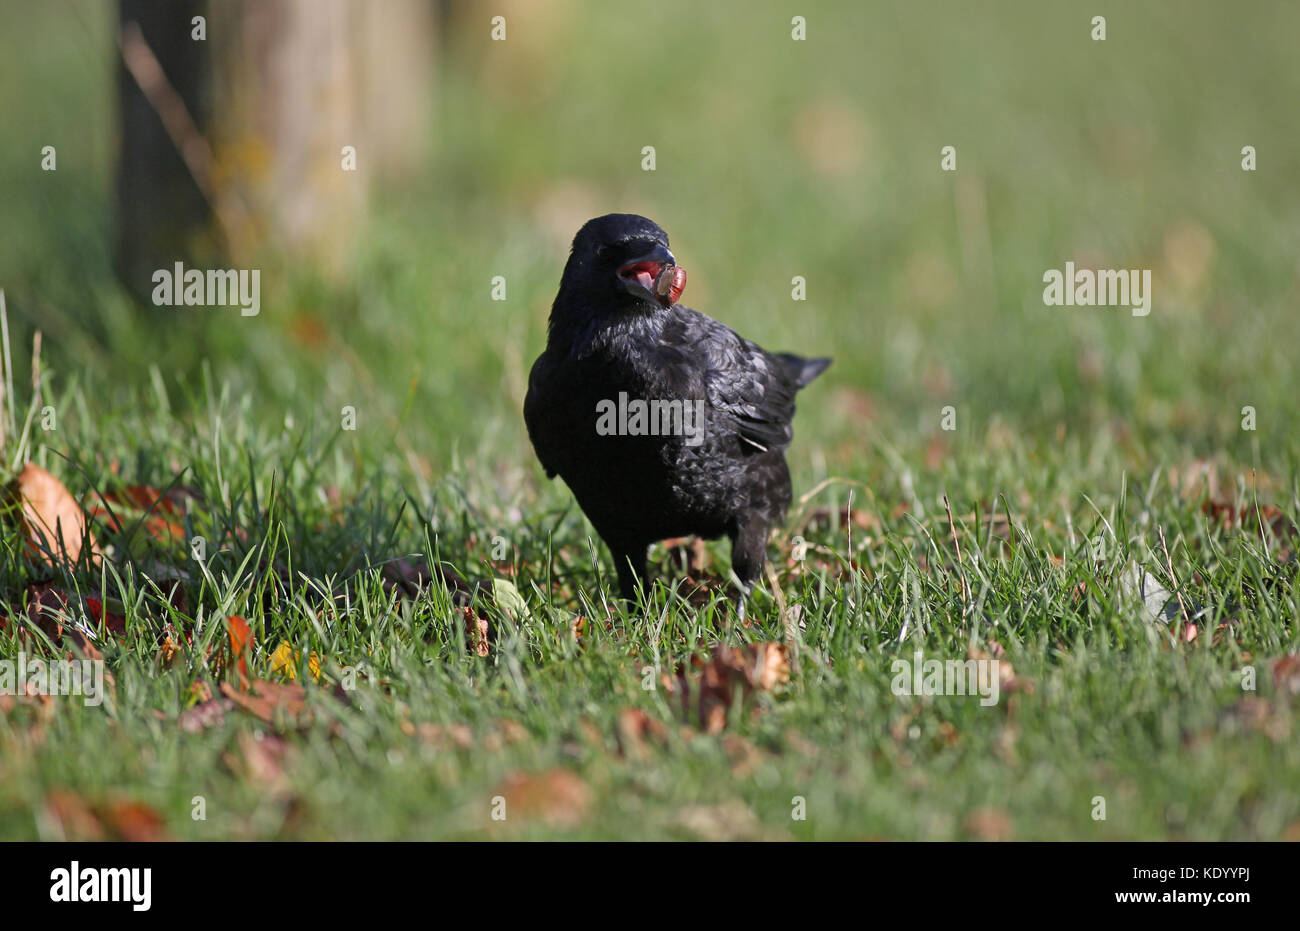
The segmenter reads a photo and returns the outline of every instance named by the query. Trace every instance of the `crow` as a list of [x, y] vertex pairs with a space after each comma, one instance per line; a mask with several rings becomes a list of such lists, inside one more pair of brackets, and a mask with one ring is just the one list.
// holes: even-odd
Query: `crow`
[[740, 608], [764, 566], [769, 528], [782, 523], [793, 493], [784, 451], [791, 441], [795, 394], [829, 366], [830, 358], [805, 359], [789, 353], [770, 353], [709, 317], [676, 302], [686, 282], [663, 229], [643, 216], [611, 213], [588, 221], [576, 235], [550, 314], [547, 346], [532, 368], [523, 411], [530, 439], [548, 478], [562, 477], [613, 556], [622, 597], [635, 601], [637, 580], [645, 578], [648, 545], [674, 536], [730, 537], [732, 568], [741, 586]]

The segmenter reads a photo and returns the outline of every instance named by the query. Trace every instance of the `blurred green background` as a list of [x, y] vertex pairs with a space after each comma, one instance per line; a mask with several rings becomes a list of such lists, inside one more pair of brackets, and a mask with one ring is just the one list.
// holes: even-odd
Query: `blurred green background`
[[[358, 408], [358, 441], [383, 450], [400, 444], [432, 476], [462, 457], [531, 469], [519, 408], [571, 236], [585, 218], [610, 211], [641, 211], [665, 227], [690, 280], [684, 300], [770, 348], [835, 356], [836, 366], [800, 408], [795, 468], [875, 474], [904, 458], [917, 468], [937, 466], [955, 445], [1012, 431], [1029, 452], [1066, 443], [1084, 460], [1099, 441], [1138, 463], [1213, 454], [1285, 473], [1294, 461], [1300, 222], [1300, 70], [1293, 66], [1300, 7], [1292, 3], [757, 3], [514, 2], [439, 6], [434, 109], [405, 131], [431, 140], [429, 162], [401, 179], [374, 177], [369, 214], [342, 273], [262, 252], [262, 314], [137, 306], [111, 274], [109, 239], [116, 144], [114, 6], [104, 0], [55, 0], [0, 8], [0, 201], [0, 277], [17, 346], [42, 329], [46, 366], [92, 385], [103, 416], [155, 377], [183, 389], [199, 386], [203, 364], [262, 420], [333, 424], [344, 404]], [[1041, 274], [1066, 263], [1154, 270], [1153, 312], [1142, 319], [1121, 309], [1043, 307]], [[957, 407], [958, 433], [940, 433], [940, 408]], [[490, 41], [490, 16], [507, 16], [508, 41]], [[40, 171], [41, 146], [57, 146], [58, 172]], [[1241, 146], [1257, 147], [1259, 170], [1241, 171]], [[508, 301], [490, 300], [491, 276], [507, 277]], [[1257, 407], [1259, 431], [1240, 430], [1242, 406]], [[939, 170], [943, 145], [957, 147], [958, 171]], [[807, 41], [791, 41], [791, 15], [807, 17]], [[807, 278], [807, 302], [791, 301], [792, 276]], [[641, 171], [642, 146], [657, 147], [657, 171]], [[1092, 16], [1107, 16], [1107, 40], [1090, 39]]]
[[[1296, 354], [1300, 276], [1300, 72], [1296, 2], [593, 2], [432, 2], [432, 95], [403, 129], [428, 155], [408, 170], [370, 173], [367, 210], [338, 262], [312, 263], [270, 237], [245, 264], [262, 269], [261, 314], [137, 305], [113, 275], [114, 183], [118, 143], [116, 5], [106, 0], [7, 1], [0, 4], [0, 252], [21, 425], [33, 332], [42, 331], [43, 398], [58, 411], [58, 430], [0, 444], [7, 469], [27, 457], [46, 464], [85, 503], [104, 484], [194, 485], [201, 493], [185, 528], [212, 541], [216, 578], [188, 582], [189, 617], [142, 581], [191, 564], [183, 547], [109, 533], [128, 642], [105, 641], [121, 712], [60, 711], [46, 744], [0, 754], [0, 835], [54, 837], [33, 814], [53, 787], [102, 794], [122, 787], [160, 809], [178, 837], [499, 837], [474, 819], [509, 771], [578, 768], [599, 798], [579, 836], [672, 837], [682, 804], [741, 798], [778, 837], [939, 837], [1272, 839], [1299, 836], [1296, 745], [1288, 687], [1272, 660], [1295, 652], [1295, 529], [1255, 498], [1294, 517], [1300, 507]], [[723, 740], [699, 734], [645, 760], [613, 754], [620, 711], [634, 705], [672, 722], [666, 693], [644, 691], [641, 663], [672, 669], [707, 643], [790, 638], [786, 605], [757, 599], [752, 628], [733, 623], [724, 579], [697, 605], [683, 599], [701, 575], [669, 547], [652, 552], [652, 574], [682, 592], [623, 616], [596, 582], [609, 563], [562, 483], [543, 480], [519, 413], [571, 237], [586, 218], [612, 211], [640, 211], [665, 226], [689, 279], [684, 300], [770, 349], [834, 356], [835, 365], [801, 396], [790, 459], [799, 503], [770, 551], [789, 603], [804, 612], [790, 696], [732, 724], [760, 747], [758, 770], [738, 771]], [[210, 646], [231, 613], [250, 619], [258, 639], [252, 674], [269, 677], [275, 645], [374, 670], [340, 741], [324, 717], [288, 765], [304, 809], [217, 765], [248, 719], [193, 736], [169, 725], [213, 672], [202, 648], [166, 671], [155, 660], [161, 628], [200, 619]], [[998, 644], [1031, 685], [991, 715], [972, 703], [900, 700], [889, 690], [889, 659], [920, 649], [949, 658]], [[486, 658], [467, 650], [460, 614], [440, 584], [400, 601], [382, 585], [381, 568], [418, 551], [483, 584], [513, 579], [533, 614], [524, 621], [492, 608], [501, 635]], [[1043, 273], [1069, 263], [1153, 272], [1153, 310], [1043, 306]], [[522, 721], [531, 737], [517, 748], [403, 751], [413, 721], [492, 729]], [[1135, 563], [1205, 613], [1186, 633], [1135, 594]], [[0, 588], [16, 608], [26, 587], [17, 532], [1, 539]], [[323, 622], [311, 595], [346, 583], [358, 599]], [[193, 823], [188, 805], [197, 790], [233, 816]], [[337, 147], [285, 185], [339, 171]], [[1265, 698], [1243, 694], [1241, 668], [1255, 663]], [[604, 737], [589, 753], [573, 747], [594, 718]], [[806, 795], [813, 819], [792, 824], [788, 799]], [[814, 558], [793, 558], [792, 533], [808, 533]], [[1111, 822], [1091, 819], [1096, 795], [1111, 798]], [[490, 40], [492, 15], [507, 17], [507, 41]], [[45, 145], [57, 147], [58, 171], [39, 169]], [[958, 171], [939, 170], [946, 145], [957, 147]], [[807, 41], [791, 41], [792, 16], [806, 17]], [[374, 138], [357, 138], [360, 159], [373, 166]], [[1257, 149], [1258, 171], [1241, 170], [1244, 145]], [[807, 279], [807, 301], [791, 300], [792, 277]], [[494, 275], [507, 279], [507, 301], [491, 300]], [[343, 407], [356, 408], [356, 432], [340, 430]], [[216, 166], [235, 179], [256, 158]], [[1096, 15], [1107, 17], [1106, 41], [1090, 38]], [[1241, 429], [1244, 406], [1255, 408], [1258, 430]], [[656, 147], [656, 171], [641, 170], [646, 145]], [[838, 518], [850, 494], [860, 522]]]

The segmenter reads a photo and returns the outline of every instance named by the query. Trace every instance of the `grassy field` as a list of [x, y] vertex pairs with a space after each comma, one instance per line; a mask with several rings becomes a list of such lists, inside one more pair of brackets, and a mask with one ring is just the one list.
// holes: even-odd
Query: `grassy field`
[[[62, 651], [28, 615], [39, 582], [67, 597], [67, 619], [87, 618], [114, 684], [104, 705], [0, 698], [0, 838], [168, 836], [183, 839], [1275, 839], [1300, 837], [1296, 591], [1300, 506], [1300, 317], [1300, 134], [1293, 48], [1300, 7], [1282, 3], [800, 3], [809, 39], [793, 43], [785, 6], [665, 2], [658, 25], [616, 3], [505, 3], [511, 38], [495, 44], [472, 15], [444, 36], [434, 133], [434, 160], [419, 180], [381, 187], [353, 266], [341, 282], [267, 257], [260, 315], [134, 306], [115, 284], [108, 261], [114, 133], [110, 5], [100, 2], [6, 5], [0, 16], [0, 276], [8, 311], [14, 411], [0, 455], [6, 480], [30, 459], [58, 476], [94, 518], [105, 560], [57, 572], [34, 565], [12, 520], [0, 536], [0, 659]], [[690, 278], [684, 300], [771, 349], [835, 356], [835, 366], [803, 394], [790, 458], [798, 503], [769, 548], [775, 577], [736, 620], [725, 543], [654, 549], [655, 591], [631, 612], [612, 597], [613, 566], [563, 484], [547, 483], [529, 448], [519, 409], [570, 238], [585, 218], [614, 210], [645, 213], [665, 227]], [[1043, 306], [1042, 274], [1065, 264], [1153, 270], [1153, 311]], [[1001, 700], [894, 695], [892, 663], [1000, 656]], [[751, 682], [708, 649], [783, 644], [790, 680]], [[128, 507], [130, 486], [184, 490], [148, 512]], [[40, 395], [31, 390], [32, 335], [42, 331]], [[38, 171], [45, 144], [59, 147], [58, 172]], [[492, 276], [508, 277], [508, 301], [490, 300]], [[957, 147], [957, 172], [939, 170], [944, 145]], [[1092, 16], [1107, 16], [1107, 40], [1090, 40]], [[643, 145], [657, 146], [657, 170], [641, 171]], [[1258, 171], [1241, 170], [1244, 145], [1258, 150]], [[791, 300], [792, 277], [807, 279], [807, 301]], [[719, 707], [698, 715], [700, 689]]]

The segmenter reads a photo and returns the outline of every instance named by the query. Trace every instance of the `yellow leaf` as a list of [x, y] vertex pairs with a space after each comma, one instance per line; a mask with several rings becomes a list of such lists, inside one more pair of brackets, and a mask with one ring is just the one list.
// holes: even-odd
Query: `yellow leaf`
[[271, 657], [271, 670], [275, 673], [282, 673], [292, 680], [296, 678], [297, 672], [298, 654], [287, 641], [282, 641]]
[[[271, 671], [283, 674], [291, 680], [295, 680], [297, 675], [297, 668], [301, 655], [299, 651], [294, 650], [290, 643], [283, 640], [271, 656]], [[308, 669], [313, 681], [319, 682], [321, 674], [321, 660], [314, 650], [308, 657]]]

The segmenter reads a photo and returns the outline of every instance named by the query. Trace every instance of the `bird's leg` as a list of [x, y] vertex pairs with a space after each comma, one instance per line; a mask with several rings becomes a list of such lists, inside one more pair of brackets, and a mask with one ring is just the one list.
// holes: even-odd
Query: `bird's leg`
[[646, 564], [648, 547], [644, 545], [634, 545], [629, 547], [621, 546], [611, 546], [617, 572], [621, 597], [631, 603], [636, 603], [636, 586], [638, 579], [646, 579]]
[[754, 585], [761, 573], [766, 559], [767, 523], [758, 519], [753, 519], [740, 526], [731, 534], [732, 544], [732, 568], [739, 581], [741, 591], [738, 600], [738, 616], [743, 621], [746, 617], [746, 604]]
[[737, 598], [737, 617], [744, 624], [747, 619], [747, 601], [752, 589], [752, 585], [742, 585], [740, 592]]

